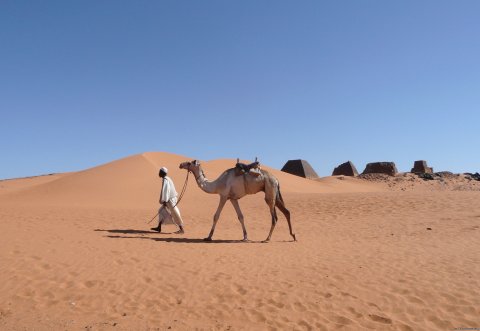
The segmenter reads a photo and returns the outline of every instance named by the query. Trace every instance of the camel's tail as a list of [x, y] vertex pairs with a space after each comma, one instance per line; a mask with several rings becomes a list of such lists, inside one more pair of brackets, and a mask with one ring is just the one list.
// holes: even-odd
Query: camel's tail
[[278, 184], [278, 192], [277, 190], [278, 195], [278, 199], [282, 202], [284, 202], [283, 198], [281, 194], [280, 188], [280, 184]]

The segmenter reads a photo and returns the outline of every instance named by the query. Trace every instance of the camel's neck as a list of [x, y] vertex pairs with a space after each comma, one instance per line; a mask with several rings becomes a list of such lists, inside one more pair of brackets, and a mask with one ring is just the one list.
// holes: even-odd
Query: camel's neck
[[193, 172], [195, 176], [197, 184], [203, 191], [207, 193], [214, 194], [218, 192], [218, 183], [215, 179], [215, 181], [209, 181], [206, 177], [202, 168], [200, 166], [198, 169], [194, 169]]

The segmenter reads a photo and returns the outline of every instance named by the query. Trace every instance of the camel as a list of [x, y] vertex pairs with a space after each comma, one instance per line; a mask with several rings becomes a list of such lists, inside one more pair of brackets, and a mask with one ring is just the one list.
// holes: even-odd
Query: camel
[[278, 219], [275, 206], [285, 215], [288, 223], [290, 234], [295, 242], [296, 240], [295, 234], [292, 231], [290, 216], [290, 211], [286, 208], [280, 191], [278, 179], [267, 171], [262, 169], [256, 169], [260, 174], [256, 176], [246, 173], [239, 175], [236, 168], [226, 169], [216, 180], [210, 181], [206, 177], [199, 161], [194, 159], [194, 161], [181, 163], [179, 167], [193, 173], [196, 179], [197, 185], [205, 192], [211, 194], [218, 194], [220, 198], [219, 204], [213, 220], [213, 224], [210, 232], [207, 238], [204, 238], [205, 241], [211, 241], [218, 221], [223, 208], [228, 199], [230, 200], [236, 212], [243, 231], [243, 241], [248, 241], [247, 233], [244, 222], [244, 218], [239, 205], [238, 200], [247, 195], [251, 194], [255, 194], [262, 191], [265, 192], [265, 200], [270, 210], [272, 221], [271, 229], [264, 243], [270, 241], [275, 226]]

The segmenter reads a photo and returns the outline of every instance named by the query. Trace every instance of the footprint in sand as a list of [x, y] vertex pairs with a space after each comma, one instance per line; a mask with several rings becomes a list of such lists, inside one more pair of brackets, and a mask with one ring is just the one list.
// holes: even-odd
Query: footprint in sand
[[57, 305], [61, 302], [58, 300], [48, 300], [46, 304], [47, 307], [52, 307]]
[[151, 278], [147, 276], [146, 277], [145, 275], [144, 280], [146, 283], [151, 283], [152, 282], [152, 278]]
[[449, 321], [440, 319], [436, 316], [432, 315], [428, 316], [427, 315], [427, 320], [428, 320], [434, 324], [437, 328], [446, 330], [449, 329], [453, 329], [453, 325]]
[[294, 309], [298, 311], [303, 312], [307, 310], [307, 309], [302, 303], [298, 302], [294, 302]]
[[303, 320], [302, 319], [299, 323], [298, 321], [298, 325], [303, 327], [304, 329], [309, 330], [314, 330], [314, 329], [310, 324]]
[[409, 302], [417, 304], [424, 304], [424, 302], [420, 299], [414, 296], [408, 296], [407, 299]]
[[354, 315], [357, 319], [363, 317], [363, 315], [355, 310], [355, 308], [351, 307], [346, 308]]
[[36, 291], [32, 289], [29, 288], [25, 288], [21, 293], [22, 296], [27, 297], [32, 297], [36, 295]]
[[357, 297], [350, 294], [346, 292], [341, 292], [339, 293], [343, 296], [350, 297], [356, 299], [357, 299]]
[[285, 305], [283, 303], [275, 301], [271, 299], [270, 300], [269, 298], [268, 303], [278, 308], [283, 308]]
[[338, 315], [334, 315], [332, 319], [333, 322], [337, 324], [339, 324], [343, 326], [345, 325], [349, 325], [353, 323], [349, 318], [342, 316]]
[[214, 281], [225, 280], [229, 280], [233, 277], [231, 275], [221, 272], [217, 273], [212, 277], [213, 282]]
[[374, 303], [368, 303], [369, 306], [374, 307], [378, 309], [380, 309], [380, 307]]
[[401, 331], [414, 331], [414, 329], [408, 325], [402, 324], [401, 324], [398, 326]]
[[258, 322], [262, 323], [266, 321], [266, 318], [264, 314], [259, 312], [255, 310], [250, 310], [249, 313], [250, 317], [251, 315], [251, 320], [255, 321], [253, 322]]
[[104, 282], [103, 281], [93, 280], [88, 280], [83, 283], [85, 287], [90, 288], [94, 287], [98, 285], [102, 286]]
[[247, 291], [243, 286], [236, 284], [235, 285], [235, 289], [239, 294], [244, 295], [248, 292]]
[[12, 312], [1, 310], [0, 308], [0, 321], [3, 318], [8, 317], [11, 313]]
[[124, 261], [121, 259], [116, 259], [114, 262], [119, 265], [124, 265]]
[[55, 299], [55, 295], [50, 291], [45, 291], [47, 292], [43, 292], [40, 296], [44, 299], [51, 299], [51, 300]]
[[376, 322], [382, 323], [385, 324], [392, 324], [392, 320], [390, 318], [384, 317], [374, 314], [369, 314], [370, 319]]

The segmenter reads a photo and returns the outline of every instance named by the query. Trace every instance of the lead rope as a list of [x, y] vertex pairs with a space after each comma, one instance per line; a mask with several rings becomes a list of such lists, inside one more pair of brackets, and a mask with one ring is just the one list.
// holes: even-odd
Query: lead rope
[[149, 224], [159, 215], [159, 210], [151, 220], [146, 223]]
[[182, 199], [184, 194], [186, 191], [187, 186], [189, 177], [190, 171], [187, 171], [187, 174], [186, 179], [179, 198], [177, 201], [177, 203], [172, 207], [174, 208], [179, 204]]

